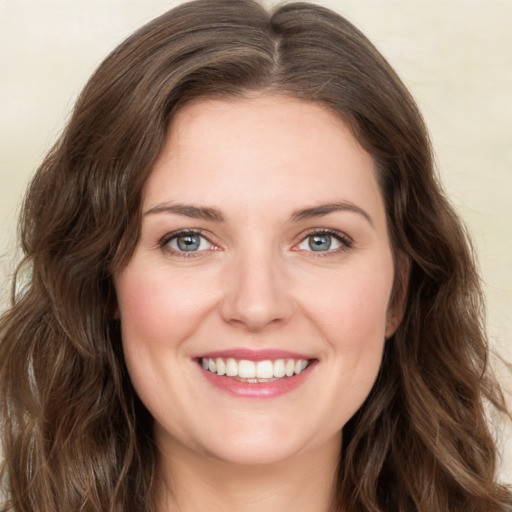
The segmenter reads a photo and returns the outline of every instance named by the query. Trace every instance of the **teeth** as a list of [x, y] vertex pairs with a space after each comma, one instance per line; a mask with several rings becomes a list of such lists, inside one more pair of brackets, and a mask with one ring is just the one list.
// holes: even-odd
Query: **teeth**
[[297, 360], [291, 359], [287, 359], [267, 360], [255, 362], [250, 360], [238, 360], [231, 358], [225, 360], [221, 358], [201, 358], [201, 364], [204, 369], [221, 376], [225, 375], [229, 377], [238, 377], [249, 382], [264, 382], [274, 378], [292, 377], [301, 373], [308, 365], [310, 361], [302, 359]]
[[216, 373], [219, 375], [224, 375], [226, 372], [226, 366], [224, 362], [221, 358], [217, 358], [216, 361]]
[[238, 365], [237, 363], [234, 359], [230, 358], [226, 360], [226, 375], [229, 377], [233, 377], [238, 376]]
[[245, 360], [240, 360], [238, 364], [238, 376], [241, 378], [250, 379], [256, 377], [256, 366], [253, 361]]
[[279, 378], [280, 378], [284, 377], [286, 373], [285, 370], [285, 364], [284, 360], [280, 359], [281, 360], [276, 360], [273, 365], [273, 373], [274, 377]]
[[266, 361], [261, 361], [256, 364], [256, 377], [260, 379], [269, 379], [274, 377], [273, 363], [269, 360], [264, 360]]

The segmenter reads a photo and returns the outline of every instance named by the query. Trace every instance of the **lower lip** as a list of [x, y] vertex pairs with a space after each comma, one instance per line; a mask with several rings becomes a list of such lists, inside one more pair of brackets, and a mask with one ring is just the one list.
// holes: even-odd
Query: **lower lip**
[[272, 398], [285, 394], [294, 390], [304, 383], [309, 376], [316, 362], [311, 362], [308, 367], [299, 374], [291, 377], [284, 377], [270, 382], [252, 383], [240, 381], [224, 376], [220, 376], [203, 368], [199, 364], [198, 366], [207, 380], [213, 385], [219, 389], [237, 397], [244, 398], [255, 398], [259, 399]]

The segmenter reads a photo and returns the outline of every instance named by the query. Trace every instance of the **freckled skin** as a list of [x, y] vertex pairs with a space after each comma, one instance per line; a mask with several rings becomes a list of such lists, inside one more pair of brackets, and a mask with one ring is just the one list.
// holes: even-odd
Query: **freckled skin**
[[[170, 456], [183, 450], [209, 460], [233, 464], [273, 464], [315, 453], [317, 457], [339, 452], [342, 427], [367, 397], [379, 369], [385, 337], [396, 328], [388, 307], [393, 280], [393, 262], [382, 198], [376, 181], [372, 159], [358, 144], [344, 123], [319, 105], [288, 98], [264, 95], [250, 99], [200, 101], [182, 109], [173, 121], [166, 144], [146, 184], [142, 205], [145, 212], [159, 205], [177, 203], [220, 210], [224, 221], [194, 218], [174, 212], [144, 214], [140, 241], [128, 265], [115, 277], [126, 360], [135, 389], [155, 419], [155, 438], [162, 452]], [[319, 361], [303, 384], [287, 394], [266, 400], [236, 398], [214, 387], [203, 376], [195, 358], [202, 353], [233, 348], [278, 349], [303, 352]], [[350, 210], [296, 220], [291, 217], [296, 210], [340, 202], [354, 204], [369, 216]], [[168, 235], [180, 230], [198, 230], [203, 238], [200, 250], [180, 253]], [[312, 251], [307, 241], [312, 232], [339, 232], [346, 238], [331, 238], [333, 250]]]

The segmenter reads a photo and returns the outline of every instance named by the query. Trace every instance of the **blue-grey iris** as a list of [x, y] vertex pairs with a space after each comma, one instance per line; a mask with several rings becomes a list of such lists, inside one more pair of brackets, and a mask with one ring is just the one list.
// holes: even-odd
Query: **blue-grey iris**
[[201, 240], [199, 235], [191, 234], [184, 235], [178, 236], [176, 241], [178, 248], [182, 251], [190, 252], [195, 251], [200, 247]]
[[312, 251], [326, 251], [330, 249], [332, 240], [331, 236], [327, 234], [317, 234], [309, 237], [309, 241], [308, 242], [309, 246]]

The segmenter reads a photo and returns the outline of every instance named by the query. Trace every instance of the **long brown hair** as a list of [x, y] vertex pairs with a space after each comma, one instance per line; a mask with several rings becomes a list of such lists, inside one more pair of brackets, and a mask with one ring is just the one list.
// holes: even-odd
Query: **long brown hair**
[[376, 163], [397, 265], [395, 297], [407, 288], [403, 320], [395, 335], [387, 340], [381, 371], [369, 398], [344, 428], [334, 508], [346, 512], [437, 512], [441, 511], [492, 512], [510, 510], [511, 492], [496, 482], [496, 447], [486, 419], [487, 403], [505, 414], [506, 407], [498, 385], [488, 371], [488, 350], [484, 330], [480, 283], [465, 230], [441, 191], [434, 169], [428, 134], [414, 101], [390, 66], [363, 34], [342, 17], [322, 7], [301, 3], [285, 4], [270, 13], [252, 0], [198, 0], [175, 8], [137, 31], [108, 56], [86, 85], [63, 134], [37, 172], [28, 190], [20, 222], [21, 243], [25, 257], [18, 270], [12, 306], [2, 317], [0, 328], [0, 396], [4, 458], [3, 474], [7, 511], [141, 512], [155, 510], [151, 500], [158, 454], [152, 438], [152, 419], [133, 391], [123, 360], [112, 275], [128, 261], [139, 238], [141, 192], [163, 144], [172, 114], [187, 103], [206, 96], [232, 97], [263, 90], [323, 104], [342, 118]]

